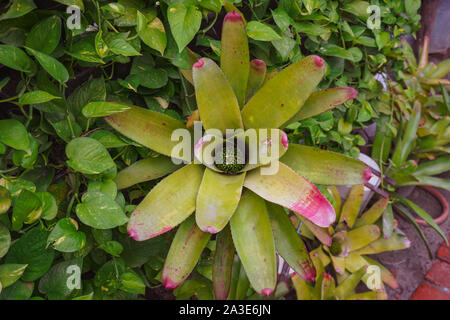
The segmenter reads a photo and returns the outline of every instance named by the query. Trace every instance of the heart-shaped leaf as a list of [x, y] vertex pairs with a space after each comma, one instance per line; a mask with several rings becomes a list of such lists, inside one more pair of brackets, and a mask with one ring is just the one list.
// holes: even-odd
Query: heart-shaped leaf
[[51, 245], [55, 250], [62, 252], [74, 252], [80, 250], [85, 245], [86, 239], [86, 235], [82, 232], [78, 231], [78, 225], [74, 219], [68, 218], [64, 218], [59, 220], [51, 232], [46, 242]]
[[100, 192], [89, 192], [83, 196], [82, 203], [78, 204], [76, 208], [76, 213], [81, 222], [96, 229], [108, 229], [123, 225], [129, 220], [120, 206], [110, 197]]

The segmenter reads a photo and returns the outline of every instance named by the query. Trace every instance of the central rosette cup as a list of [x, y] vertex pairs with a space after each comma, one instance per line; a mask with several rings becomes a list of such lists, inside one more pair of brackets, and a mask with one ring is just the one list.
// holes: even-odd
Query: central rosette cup
[[263, 166], [269, 166], [274, 163], [287, 151], [288, 145], [287, 135], [282, 131], [278, 129], [250, 129], [245, 131], [241, 130], [225, 136], [216, 133], [212, 134], [207, 131], [203, 137], [197, 142], [194, 149], [195, 159], [197, 163], [201, 163], [213, 170], [224, 174], [233, 175], [248, 171]]

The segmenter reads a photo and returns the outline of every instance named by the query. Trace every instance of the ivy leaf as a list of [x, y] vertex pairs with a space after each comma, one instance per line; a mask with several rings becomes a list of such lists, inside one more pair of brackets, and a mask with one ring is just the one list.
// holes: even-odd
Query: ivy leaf
[[106, 116], [125, 111], [130, 109], [130, 106], [126, 104], [121, 102], [105, 101], [97, 101], [88, 103], [82, 110], [82, 114], [88, 118], [98, 117], [102, 117]]
[[125, 7], [121, 4], [118, 2], [114, 3], [112, 3], [106, 4], [101, 7], [102, 9], [103, 10], [108, 11], [112, 13], [121, 14], [125, 14]]
[[74, 43], [71, 48], [70, 52], [66, 51], [67, 55], [68, 54], [76, 59], [87, 62], [104, 64], [104, 62], [98, 54], [94, 43], [95, 39], [88, 35], [84, 38]]
[[285, 35], [281, 39], [277, 40], [274, 40], [271, 42], [272, 44], [280, 54], [283, 60], [286, 60], [293, 49], [296, 45], [296, 41]]
[[71, 113], [75, 116], [76, 120], [82, 127], [86, 127], [87, 123], [87, 119], [82, 113], [82, 109], [89, 103], [93, 101], [101, 101], [105, 100], [106, 96], [106, 86], [105, 81], [103, 77], [93, 78], [85, 82], [80, 86], [74, 90], [72, 94], [67, 98], [67, 106]]
[[121, 286], [120, 288], [125, 291], [130, 293], [139, 294], [145, 294], [145, 285], [141, 278], [135, 274], [130, 272], [125, 272], [127, 273], [123, 273], [120, 277]]
[[38, 153], [38, 149], [39, 145], [38, 144], [31, 134], [28, 134], [29, 141], [30, 143], [29, 150], [25, 151], [21, 150], [14, 150], [13, 155], [13, 163], [17, 166], [21, 166], [24, 168], [29, 169], [27, 168], [32, 168], [36, 161]]
[[84, 11], [84, 5], [83, 0], [55, 0], [55, 1], [68, 6], [75, 6], [79, 7], [81, 11]]
[[250, 38], [261, 41], [268, 41], [277, 40], [281, 39], [281, 36], [268, 25], [260, 22], [254, 21], [250, 21], [247, 25], [247, 34]]
[[22, 275], [27, 267], [27, 265], [25, 264], [2, 264], [4, 265], [0, 265], [0, 285], [4, 288], [5, 288], [11, 285], [17, 281]]
[[60, 99], [60, 97], [56, 96], [53, 95], [47, 92], [40, 90], [34, 90], [36, 91], [32, 91], [24, 93], [19, 99], [18, 104], [24, 106], [22, 105], [38, 104], [47, 102], [56, 99]]
[[117, 187], [116, 183], [112, 180], [108, 180], [104, 181], [93, 181], [89, 182], [88, 188], [87, 192], [100, 192], [105, 194], [109, 196], [113, 199], [115, 199], [117, 195]]
[[60, 40], [61, 34], [61, 19], [57, 16], [51, 16], [34, 25], [27, 37], [25, 43], [27, 47], [33, 49], [38, 50], [43, 53], [50, 55], [56, 48]]
[[9, 209], [11, 205], [11, 196], [9, 190], [2, 186], [0, 186], [0, 215], [6, 213]]
[[0, 16], [0, 21], [3, 20], [17, 18], [22, 16], [28, 13], [34, 9], [36, 8], [36, 6], [32, 0], [14, 0], [11, 5], [7, 12]]
[[280, 29], [283, 32], [287, 30], [292, 23], [292, 19], [291, 18], [282, 8], [279, 7], [273, 11], [271, 10], [273, 18], [276, 24]]
[[181, 53], [186, 46], [194, 37], [197, 32], [200, 28], [202, 18], [202, 14], [196, 6], [191, 6], [187, 7], [184, 5], [179, 3], [177, 4], [173, 4], [168, 7], [167, 15], [172, 34], [176, 42], [178, 47], [179, 53]]
[[9, 230], [4, 225], [0, 223], [0, 257], [1, 259], [4, 255], [5, 256], [9, 249], [11, 244], [11, 238]]
[[421, 0], [405, 0], [405, 8], [406, 14], [410, 17], [414, 17], [417, 13], [417, 12], [421, 5]]
[[378, 48], [380, 50], [389, 42], [390, 38], [390, 36], [388, 32], [374, 32], [375, 36], [375, 40]]
[[116, 54], [126, 56], [137, 56], [141, 54], [126, 40], [126, 34], [112, 34], [110, 33], [105, 36], [105, 41], [111, 51]]
[[73, 139], [66, 147], [66, 154], [69, 159], [66, 163], [75, 170], [85, 174], [99, 174], [115, 166], [115, 164], [105, 147], [101, 143], [94, 139], [86, 137]]
[[5, 120], [0, 120], [0, 142], [6, 145], [15, 149], [20, 150], [29, 151], [30, 143], [27, 130], [23, 124], [17, 120], [13, 119], [7, 119]]
[[40, 200], [42, 204], [42, 211], [41, 218], [45, 219], [46, 220], [51, 220], [55, 218], [58, 212], [58, 207], [56, 201], [56, 200], [53, 195], [49, 192], [44, 191], [40, 191], [35, 193], [35, 194]]
[[69, 74], [67, 70], [64, 65], [54, 58], [46, 54], [30, 48], [26, 48], [39, 62], [42, 67], [55, 79], [59, 82], [63, 83], [67, 82], [69, 78]]
[[76, 208], [76, 213], [81, 222], [91, 227], [98, 229], [110, 229], [124, 224], [128, 221], [128, 217], [125, 214], [122, 209], [112, 198], [105, 194], [100, 192], [88, 192], [83, 197], [82, 203], [78, 204]]
[[117, 276], [125, 272], [125, 265], [122, 259], [116, 258], [105, 263], [96, 273], [94, 281], [94, 285], [99, 288], [103, 291], [108, 294], [113, 294], [120, 286], [119, 280]]
[[34, 193], [27, 190], [23, 190], [19, 195], [17, 199], [13, 208], [12, 221], [12, 228], [14, 231], [18, 231], [23, 227], [23, 223], [30, 224], [36, 221], [40, 216], [42, 212], [42, 204], [40, 200]]
[[46, 242], [51, 245], [56, 250], [62, 252], [74, 252], [79, 250], [85, 246], [86, 240], [86, 236], [84, 232], [78, 231], [78, 225], [74, 219], [68, 218], [64, 218], [59, 220], [51, 232]]
[[47, 272], [51, 266], [53, 261], [55, 252], [52, 248], [47, 248], [47, 239], [49, 233], [40, 226], [36, 226], [20, 237], [11, 247], [5, 259], [5, 263], [25, 264], [29, 264], [23, 275], [21, 280], [28, 281], [35, 281]]
[[0, 63], [10, 68], [27, 73], [31, 73], [35, 70], [36, 66], [32, 59], [22, 50], [13, 46], [7, 45], [0, 45]]
[[116, 148], [123, 147], [128, 145], [129, 144], [122, 140], [116, 135], [110, 131], [104, 130], [97, 130], [90, 134], [89, 137], [97, 140], [105, 146], [105, 148]]
[[119, 242], [115, 241], [106, 241], [97, 247], [112, 255], [116, 257], [119, 257], [123, 250], [123, 247]]
[[48, 299], [55, 299], [57, 300], [62, 299], [67, 296], [76, 288], [77, 282], [82, 280], [77, 276], [81, 276], [81, 271], [83, 263], [82, 257], [77, 259], [69, 260], [56, 264], [40, 279], [38, 288], [41, 293], [47, 295]]
[[28, 300], [32, 295], [34, 288], [34, 283], [30, 282], [24, 282], [19, 280], [7, 288], [6, 288], [1, 292], [0, 296], [0, 300]]
[[156, 17], [149, 23], [146, 18], [143, 14], [138, 11], [137, 15], [138, 21], [138, 27], [141, 22], [142, 28], [139, 29], [138, 34], [142, 41], [149, 47], [158, 51], [163, 55], [167, 44], [167, 39], [165, 31], [164, 26], [160, 19]]

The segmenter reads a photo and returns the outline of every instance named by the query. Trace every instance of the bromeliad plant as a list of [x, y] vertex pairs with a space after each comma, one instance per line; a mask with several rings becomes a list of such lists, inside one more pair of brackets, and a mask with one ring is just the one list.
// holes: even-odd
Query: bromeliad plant
[[[265, 77], [266, 64], [258, 59], [250, 62], [244, 19], [236, 12], [229, 12], [223, 22], [220, 69], [212, 59], [202, 58], [193, 65], [192, 75], [199, 116], [205, 129], [218, 129], [221, 136], [204, 135], [195, 145], [194, 152], [197, 157], [202, 154], [199, 150], [220, 139], [226, 144], [243, 138], [248, 129], [256, 129], [258, 149], [277, 142], [279, 153], [272, 153], [264, 160], [259, 157], [256, 164], [238, 162], [235, 156], [232, 161], [197, 164], [191, 162], [181, 168], [174, 166], [169, 157], [162, 157], [142, 160], [119, 173], [116, 180], [120, 188], [136, 183], [158, 178], [175, 171], [156, 185], [134, 211], [128, 223], [128, 234], [139, 242], [159, 235], [179, 226], [166, 259], [162, 274], [162, 281], [167, 288], [176, 288], [190, 275], [212, 234], [218, 233], [216, 254], [213, 269], [214, 292], [217, 299], [228, 297], [235, 248], [253, 288], [262, 295], [270, 295], [276, 287], [276, 250], [306, 281], [315, 279], [315, 271], [305, 247], [280, 207], [285, 207], [321, 227], [329, 227], [335, 220], [335, 211], [329, 202], [313, 184], [342, 185], [365, 184], [371, 176], [371, 170], [361, 162], [342, 155], [296, 144], [289, 145], [286, 134], [278, 129], [291, 119], [303, 119], [319, 114], [355, 97], [357, 93], [353, 88], [341, 87], [314, 92], [327, 69], [324, 60], [317, 56], [308, 56], [270, 77]], [[123, 105], [105, 115], [105, 120], [114, 128], [127, 137], [166, 156], [171, 156], [178, 143], [171, 140], [172, 131], [186, 127], [184, 123], [162, 114], [141, 108]], [[271, 175], [262, 175], [261, 170], [274, 163], [278, 165], [278, 171]], [[222, 137], [227, 129], [241, 129], [241, 133], [228, 137]], [[274, 135], [263, 138], [262, 129], [273, 128]], [[95, 105], [89, 104], [84, 110], [92, 110]], [[179, 158], [189, 160], [184, 152]]]
[[414, 203], [398, 194], [398, 187], [409, 186], [424, 186], [429, 189], [435, 187], [450, 191], [450, 180], [434, 176], [450, 170], [449, 154], [450, 132], [450, 101], [447, 91], [450, 82], [444, 78], [450, 70], [450, 59], [443, 61], [438, 66], [428, 62], [428, 52], [429, 40], [426, 36], [420, 56], [417, 60], [412, 50], [405, 40], [402, 49], [406, 58], [404, 64], [404, 71], [399, 71], [397, 76], [398, 82], [390, 80], [388, 84], [390, 90], [384, 94], [387, 104], [391, 107], [379, 109], [383, 114], [377, 122], [377, 129], [372, 150], [372, 158], [378, 161], [387, 178], [382, 180], [382, 186], [391, 193], [391, 197], [395, 209], [403, 214], [415, 227], [424, 241], [431, 259], [432, 254], [425, 236], [414, 218], [408, 210], [410, 209], [422, 218], [422, 223], [430, 226], [447, 242], [446, 236], [430, 215]]
[[[398, 287], [397, 281], [390, 271], [378, 262], [366, 256], [389, 251], [406, 249], [410, 247], [410, 241], [395, 225], [392, 215], [392, 209], [389, 205], [389, 198], [381, 198], [367, 210], [359, 215], [364, 192], [364, 185], [355, 185], [351, 189], [345, 202], [341, 208], [341, 199], [336, 187], [328, 187], [336, 213], [336, 223], [326, 229], [315, 226], [301, 218], [304, 222], [299, 229], [302, 235], [312, 240], [316, 239], [320, 241], [321, 245], [312, 251], [310, 255], [317, 272], [314, 286], [300, 278], [297, 274], [292, 275], [292, 280], [299, 300], [355, 299], [387, 299], [384, 283], [396, 290]], [[371, 291], [356, 294], [354, 290], [362, 280]], [[294, 219], [294, 225], [299, 223], [298, 219]], [[377, 271], [380, 277], [376, 279]]]

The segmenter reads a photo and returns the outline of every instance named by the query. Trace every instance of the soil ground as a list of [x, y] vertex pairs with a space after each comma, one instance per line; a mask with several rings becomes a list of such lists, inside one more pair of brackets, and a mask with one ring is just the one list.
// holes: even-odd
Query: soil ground
[[[394, 274], [398, 281], [400, 287], [396, 290], [387, 287], [389, 299], [394, 300], [405, 300], [409, 299], [416, 288], [424, 281], [426, 273], [437, 260], [435, 256], [438, 249], [443, 242], [443, 240], [434, 230], [429, 227], [421, 227], [428, 240], [431, 250], [434, 255], [434, 259], [430, 260], [426, 247], [419, 235], [412, 225], [406, 220], [396, 215], [399, 227], [408, 237], [411, 241], [411, 246], [409, 249], [384, 253], [377, 255], [376, 258]], [[435, 198], [422, 189], [417, 188], [407, 197], [435, 217], [441, 212], [441, 206]], [[450, 233], [450, 217], [445, 221], [440, 226], [446, 235]], [[448, 203], [450, 200], [450, 192], [440, 189], [438, 190], [444, 195]], [[440, 176], [443, 178], [450, 179], [450, 171]]]

